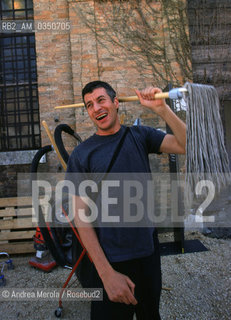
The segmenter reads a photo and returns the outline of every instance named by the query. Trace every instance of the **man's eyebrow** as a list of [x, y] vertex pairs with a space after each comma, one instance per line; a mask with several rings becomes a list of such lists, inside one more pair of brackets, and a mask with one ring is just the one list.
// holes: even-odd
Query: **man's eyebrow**
[[90, 100], [86, 102], [85, 105], [87, 106], [93, 101]]
[[105, 95], [101, 95], [96, 98], [97, 100], [101, 98], [105, 98]]
[[[98, 100], [102, 98], [105, 98], [105, 95], [101, 95], [97, 97], [96, 100]], [[88, 100], [90, 101], [86, 102], [86, 106], [90, 104], [92, 101], [93, 100]]]

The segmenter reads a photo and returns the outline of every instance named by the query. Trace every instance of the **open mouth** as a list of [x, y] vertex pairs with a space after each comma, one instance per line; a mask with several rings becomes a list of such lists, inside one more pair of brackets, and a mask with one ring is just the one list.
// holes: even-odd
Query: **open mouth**
[[102, 113], [96, 117], [96, 120], [101, 120], [105, 118], [108, 114], [106, 113]]

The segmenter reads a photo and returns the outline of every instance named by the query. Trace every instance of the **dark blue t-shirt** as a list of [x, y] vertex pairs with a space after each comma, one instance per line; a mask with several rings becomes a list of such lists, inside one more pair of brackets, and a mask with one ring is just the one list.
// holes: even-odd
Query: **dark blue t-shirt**
[[[69, 159], [67, 168], [66, 179], [73, 180], [73, 173], [81, 173], [85, 174], [94, 173], [103, 173], [108, 170], [112, 158], [116, 151], [117, 154], [110, 168], [110, 173], [151, 173], [148, 154], [153, 153], [158, 153], [161, 144], [164, 138], [165, 133], [150, 127], [142, 126], [133, 126], [127, 129], [125, 126], [121, 126], [120, 130], [115, 134], [103, 136], [95, 134], [76, 147], [72, 153]], [[131, 228], [121, 227], [98, 227], [96, 231], [100, 243], [109, 261], [114, 262], [123, 261], [147, 256], [152, 254], [154, 249], [153, 244], [153, 227], [146, 228], [140, 227]], [[121, 140], [122, 142], [118, 153], [117, 151]], [[124, 137], [125, 129], [127, 131]]]

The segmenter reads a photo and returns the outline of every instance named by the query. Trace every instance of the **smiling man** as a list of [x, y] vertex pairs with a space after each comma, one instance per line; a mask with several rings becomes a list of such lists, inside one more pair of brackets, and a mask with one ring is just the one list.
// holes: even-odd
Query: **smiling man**
[[[143, 228], [95, 228], [81, 220], [76, 209], [75, 216], [75, 222], [84, 245], [92, 259], [96, 270], [92, 277], [91, 288], [103, 287], [104, 291], [103, 301], [93, 301], [91, 307], [91, 319], [109, 320], [132, 320], [135, 312], [137, 320], [160, 319], [159, 310], [159, 304], [161, 289], [161, 279], [160, 260], [157, 235], [153, 227]], [[154, 95], [162, 90], [158, 88], [150, 87], [141, 91], [135, 90], [141, 104], [145, 107], [150, 109], [164, 119], [172, 130], [173, 136], [150, 127], [142, 126], [135, 126], [128, 128], [120, 124], [118, 114], [119, 103], [114, 90], [107, 82], [95, 81], [87, 84], [82, 91], [83, 99], [89, 116], [96, 127], [96, 133], [75, 148], [69, 159], [67, 171], [67, 178], [76, 173], [100, 173], [104, 172], [117, 173], [151, 173], [148, 156], [151, 153], [185, 153], [186, 135], [186, 126], [172, 111], [163, 99], [154, 100]], [[75, 208], [82, 208], [81, 198], [77, 195], [73, 196]]]
[[111, 96], [109, 96], [105, 88], [97, 88], [92, 92], [86, 93], [84, 96], [85, 105], [87, 109], [88, 114], [91, 119], [95, 124], [97, 128], [96, 134], [101, 135], [106, 135], [114, 133], [120, 129], [120, 125], [119, 120], [117, 115], [119, 104], [118, 99], [115, 97], [113, 92], [110, 93]]

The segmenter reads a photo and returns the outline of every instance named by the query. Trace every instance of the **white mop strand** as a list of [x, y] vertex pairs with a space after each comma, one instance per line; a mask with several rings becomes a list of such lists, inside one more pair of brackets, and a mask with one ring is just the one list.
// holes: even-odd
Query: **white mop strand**
[[218, 193], [222, 187], [230, 183], [230, 171], [228, 155], [225, 148], [223, 127], [219, 110], [219, 99], [216, 89], [212, 86], [188, 83], [188, 81], [185, 85], [188, 92], [186, 96], [187, 108], [186, 116], [187, 136], [186, 163], [186, 182], [193, 192], [195, 189], [196, 183], [201, 180], [211, 180], [214, 184]]

